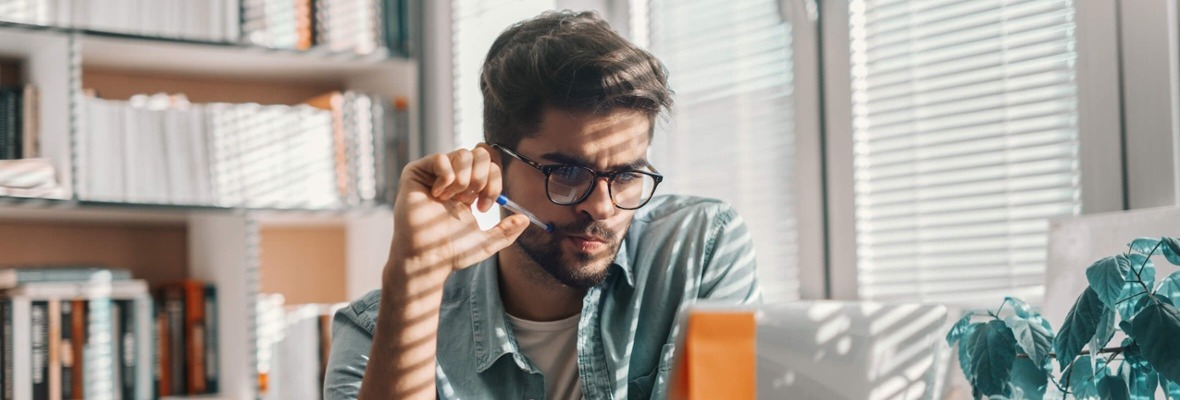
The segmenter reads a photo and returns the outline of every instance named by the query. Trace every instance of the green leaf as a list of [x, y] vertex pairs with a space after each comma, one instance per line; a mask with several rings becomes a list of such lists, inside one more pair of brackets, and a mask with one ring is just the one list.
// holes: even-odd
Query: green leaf
[[1157, 296], [1169, 298], [1172, 302], [1172, 304], [1180, 304], [1180, 270], [1171, 274], [1161, 281], [1155, 292]]
[[1130, 262], [1125, 255], [1120, 254], [1115, 256], [1103, 258], [1086, 269], [1087, 280], [1096, 293], [1103, 304], [1110, 308], [1115, 308], [1117, 302], [1121, 299], [1127, 276], [1130, 270]]
[[1008, 396], [1009, 389], [1007, 385], [1015, 358], [1017, 343], [1012, 331], [1002, 321], [993, 320], [979, 326], [971, 335], [971, 354], [970, 358], [971, 368], [974, 374], [970, 376], [973, 387], [986, 396], [998, 395]]
[[1169, 400], [1180, 400], [1180, 385], [1173, 381], [1168, 381], [1164, 379], [1160, 379], [1160, 382], [1164, 389], [1166, 395]]
[[1093, 351], [1101, 350], [1112, 338], [1115, 332], [1115, 312], [1109, 309], [1104, 309], [1101, 317], [1097, 325], [1095, 335], [1092, 343], [1094, 347]]
[[1132, 254], [1127, 257], [1130, 263], [1131, 268], [1127, 275], [1117, 308], [1122, 319], [1126, 320], [1130, 320], [1141, 308], [1138, 300], [1145, 296], [1154, 285], [1155, 279], [1156, 269], [1154, 265], [1146, 256], [1139, 254]]
[[1132, 241], [1129, 245], [1132, 251], [1144, 254], [1151, 254], [1152, 252], [1161, 241], [1155, 238], [1143, 237], [1142, 238], [1138, 238]]
[[1099, 378], [1096, 387], [1098, 395], [1101, 399], [1114, 400], [1130, 400], [1130, 395], [1126, 384], [1122, 379], [1107, 375]]
[[[1017, 358], [1014, 363], [1011, 374], [1011, 383], [1018, 389], [1013, 391], [1013, 398], [1040, 399], [1044, 397], [1048, 384], [1048, 376], [1047, 372], [1031, 359], [1021, 358]], [[1023, 396], [1021, 397], [1016, 396], [1017, 391], [1022, 392]]]
[[967, 330], [967, 328], [970, 324], [973, 316], [973, 312], [969, 312], [961, 318], [950, 330], [947, 334], [946, 339], [948, 346], [954, 346], [955, 342], [962, 338]]
[[1174, 306], [1165, 302], [1154, 302], [1145, 307], [1131, 322], [1131, 329], [1129, 333], [1139, 345], [1142, 356], [1154, 367], [1161, 377], [1174, 382], [1180, 380], [1180, 348], [1177, 344], [1180, 337], [1180, 311]]
[[[1158, 382], [1158, 374], [1148, 365], [1147, 361], [1136, 355], [1124, 353], [1124, 363], [1120, 368], [1129, 387], [1129, 394], [1132, 399], [1141, 400], [1154, 399], [1155, 394]], [[1126, 345], [1124, 341], [1124, 348]]]
[[1018, 298], [1007, 296], [1009, 297], [1005, 297], [1004, 302], [1011, 305], [1016, 315], [1024, 319], [1028, 319], [1039, 315], [1035, 313], [1029, 305], [1022, 300]]
[[1154, 287], [1155, 275], [1156, 269], [1153, 262], [1146, 256], [1141, 254], [1130, 254], [1126, 256], [1132, 271], [1126, 276], [1127, 282], [1142, 291], [1142, 287], [1135, 281], [1141, 279], [1145, 286], [1149, 288]]
[[1013, 316], [1009, 316], [1004, 320], [1008, 327], [1013, 331], [1017, 344], [1024, 354], [1027, 354], [1036, 365], [1043, 366], [1050, 353], [1053, 339], [1052, 334], [1046, 330], [1041, 324]]
[[975, 323], [967, 326], [963, 331], [961, 337], [966, 339], [959, 341], [958, 352], [960, 367], [966, 377], [970, 380], [973, 375], [973, 371], [971, 363], [971, 338], [974, 331], [983, 323]]
[[1091, 359], [1089, 355], [1083, 355], [1063, 369], [1062, 378], [1061, 383], [1077, 398], [1093, 397], [1097, 395], [1097, 391], [1095, 386], [1094, 371]]
[[1070, 364], [1083, 348], [1095, 335], [1100, 320], [1105, 309], [1096, 292], [1091, 287], [1087, 287], [1084, 292], [1080, 295], [1069, 312], [1058, 334], [1055, 338], [1053, 347], [1059, 364], [1063, 370]]
[[1172, 265], [1180, 265], [1180, 242], [1175, 238], [1165, 237], [1161, 239], [1163, 243], [1161, 247], [1166, 258]]

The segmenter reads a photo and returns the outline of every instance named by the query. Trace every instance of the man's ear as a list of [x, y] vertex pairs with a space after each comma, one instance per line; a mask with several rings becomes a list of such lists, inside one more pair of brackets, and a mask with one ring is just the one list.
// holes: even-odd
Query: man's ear
[[490, 156], [491, 161], [502, 169], [503, 167], [502, 160], [501, 156], [502, 156], [501, 152], [496, 149], [490, 145], [483, 142], [481, 142], [476, 145], [477, 148], [482, 148], [488, 152]]

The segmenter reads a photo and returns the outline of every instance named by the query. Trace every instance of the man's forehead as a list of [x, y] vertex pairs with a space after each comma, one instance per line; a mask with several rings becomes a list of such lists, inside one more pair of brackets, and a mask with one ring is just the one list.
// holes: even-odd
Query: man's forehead
[[605, 114], [572, 113], [552, 108], [547, 108], [542, 122], [536, 134], [523, 139], [518, 148], [533, 155], [554, 162], [581, 164], [591, 167], [622, 166], [645, 161], [648, 147], [650, 143], [650, 120], [645, 114], [632, 110], [620, 110]]

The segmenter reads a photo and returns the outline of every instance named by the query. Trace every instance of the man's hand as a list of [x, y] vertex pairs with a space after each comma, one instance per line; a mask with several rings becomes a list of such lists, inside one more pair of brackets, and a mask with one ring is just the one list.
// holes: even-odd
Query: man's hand
[[394, 209], [394, 231], [390, 255], [383, 274], [381, 302], [369, 360], [360, 391], [360, 399], [435, 398], [435, 356], [440, 305], [444, 283], [452, 272], [486, 259], [512, 243], [525, 229], [529, 222], [526, 216], [516, 215], [505, 218], [489, 231], [481, 231], [471, 210], [473, 203], [482, 211], [487, 211], [494, 203], [502, 188], [500, 168], [492, 161], [488, 146], [481, 145], [473, 150], [460, 149], [447, 154], [436, 154], [410, 163], [403, 169]]
[[[473, 150], [460, 149], [449, 153], [432, 155], [408, 164], [402, 172], [397, 199], [394, 206], [395, 229], [390, 259], [406, 262], [415, 269], [404, 272], [414, 275], [432, 272], [447, 276], [453, 270], [467, 267], [491, 256], [514, 241], [527, 226], [527, 217], [513, 215], [486, 232], [480, 230], [471, 211], [472, 204], [476, 202], [479, 211], [488, 211], [502, 190], [501, 170], [492, 160], [487, 145], [481, 145]], [[397, 274], [403, 272], [386, 268], [387, 282], [391, 273]]]

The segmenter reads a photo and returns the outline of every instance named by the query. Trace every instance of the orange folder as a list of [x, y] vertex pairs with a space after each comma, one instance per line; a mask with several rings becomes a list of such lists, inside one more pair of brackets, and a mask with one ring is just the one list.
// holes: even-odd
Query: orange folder
[[683, 351], [674, 368], [670, 393], [672, 399], [685, 400], [730, 399], [737, 400], [756, 399], [756, 319], [753, 311], [730, 311], [697, 309], [688, 314], [687, 329], [683, 344]]

